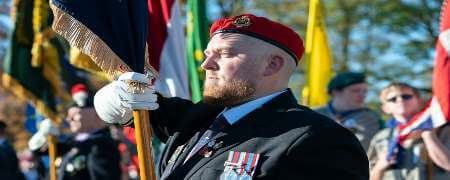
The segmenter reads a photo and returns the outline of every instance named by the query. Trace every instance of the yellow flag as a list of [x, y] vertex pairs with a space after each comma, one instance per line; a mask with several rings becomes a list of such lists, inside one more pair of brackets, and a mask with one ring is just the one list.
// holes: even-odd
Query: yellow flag
[[306, 83], [302, 93], [302, 103], [309, 106], [314, 107], [324, 105], [328, 102], [327, 86], [332, 74], [332, 56], [328, 44], [325, 22], [324, 21], [325, 17], [322, 11], [320, 0], [310, 0], [308, 22], [307, 26], [306, 47], [305, 51], [306, 55]]

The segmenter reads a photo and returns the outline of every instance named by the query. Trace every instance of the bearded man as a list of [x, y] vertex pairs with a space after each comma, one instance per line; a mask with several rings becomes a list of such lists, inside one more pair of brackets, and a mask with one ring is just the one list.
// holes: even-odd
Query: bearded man
[[154, 92], [152, 86], [144, 88], [144, 93], [136, 95], [127, 91], [127, 81], [149, 82], [145, 75], [137, 73], [125, 73], [117, 80], [99, 90], [93, 100], [99, 116], [107, 123], [126, 125], [132, 125], [131, 109], [151, 109], [151, 122], [153, 132], [167, 145], [159, 165], [160, 179], [368, 179], [368, 160], [362, 147], [353, 134], [327, 117], [318, 114], [306, 107], [300, 106], [288, 86], [288, 82], [304, 52], [303, 41], [291, 28], [263, 17], [258, 17], [250, 14], [218, 19], [210, 29], [210, 41], [205, 52], [205, 59], [201, 67], [207, 72], [204, 86], [203, 101], [195, 104], [190, 101], [177, 98], [166, 98]]

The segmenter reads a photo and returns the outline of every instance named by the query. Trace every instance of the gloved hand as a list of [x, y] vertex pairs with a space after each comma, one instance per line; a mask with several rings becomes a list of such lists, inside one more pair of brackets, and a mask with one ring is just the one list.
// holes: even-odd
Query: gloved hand
[[[119, 91], [119, 95], [123, 102], [123, 105], [130, 108], [134, 110], [155, 110], [160, 106], [156, 103], [157, 99], [157, 95], [155, 93], [155, 87], [151, 83], [149, 77], [143, 74], [134, 72], [127, 72], [118, 77], [118, 81], [118, 85], [124, 90]], [[130, 84], [133, 84], [133, 87], [130, 87]]]
[[[157, 100], [157, 96], [155, 93], [154, 87], [150, 85], [150, 79], [144, 74], [132, 72], [128, 72], [121, 75], [118, 80], [111, 83], [100, 89], [94, 96], [94, 106], [100, 118], [107, 123], [124, 125], [129, 123], [132, 116], [132, 110], [154, 110], [158, 108]], [[129, 84], [140, 84], [139, 88], [130, 88]]]
[[60, 132], [59, 131], [57, 127], [52, 123], [50, 119], [44, 119], [39, 125], [38, 130], [31, 138], [28, 142], [28, 145], [29, 149], [33, 151], [38, 149], [45, 145], [47, 141], [47, 136], [52, 135], [59, 135]]

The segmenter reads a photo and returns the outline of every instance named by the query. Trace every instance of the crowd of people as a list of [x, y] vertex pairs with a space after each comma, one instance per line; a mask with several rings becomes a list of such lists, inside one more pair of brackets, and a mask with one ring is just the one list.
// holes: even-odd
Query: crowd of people
[[[393, 82], [380, 91], [381, 110], [391, 119], [383, 120], [381, 115], [364, 104], [368, 86], [364, 73], [346, 72], [339, 73], [328, 83], [328, 90], [331, 100], [324, 106], [314, 110], [298, 104], [288, 86], [289, 79], [304, 53], [303, 41], [299, 35], [289, 27], [263, 17], [246, 14], [217, 20], [210, 29], [210, 41], [204, 53], [206, 57], [202, 65], [206, 73], [202, 102], [196, 103], [180, 98], [167, 98], [158, 93], [150, 84], [152, 80], [149, 75], [131, 72], [126, 73], [97, 92], [93, 101], [83, 101], [79, 99], [90, 99], [91, 95], [83, 94], [74, 96], [75, 105], [68, 109], [66, 121], [70, 128], [70, 135], [58, 140], [58, 179], [137, 179], [137, 170], [135, 142], [124, 133], [133, 128], [132, 110], [151, 110], [151, 123], [153, 132], [165, 145], [165, 149], [158, 157], [157, 175], [161, 179], [376, 179], [450, 179], [450, 129], [448, 125], [433, 129], [426, 129], [416, 132], [400, 145], [397, 140], [396, 128], [406, 123], [421, 110], [424, 104], [420, 91], [409, 84]], [[5, 125], [0, 124], [0, 179], [25, 178], [18, 169], [17, 158], [11, 154], [11, 148], [4, 136]], [[41, 123], [39, 130], [30, 140], [29, 147], [36, 158], [47, 154], [46, 139], [48, 135], [60, 136], [64, 134], [56, 125], [47, 120]], [[130, 84], [145, 84], [139, 93], [130, 90]], [[42, 179], [49, 174], [41, 174]]]

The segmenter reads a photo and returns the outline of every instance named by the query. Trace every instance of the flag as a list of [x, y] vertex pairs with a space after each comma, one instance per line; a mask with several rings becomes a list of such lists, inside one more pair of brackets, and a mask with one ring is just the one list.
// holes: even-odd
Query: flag
[[191, 94], [193, 102], [199, 102], [202, 98], [202, 86], [204, 78], [204, 70], [200, 66], [204, 58], [203, 51], [206, 49], [208, 37], [208, 27], [206, 14], [205, 9], [205, 0], [188, 0], [187, 21], [187, 54], [188, 64], [189, 78]]
[[148, 46], [148, 53], [150, 57], [150, 65], [156, 69], [159, 73], [159, 77], [156, 82], [156, 89], [167, 96], [176, 96], [186, 99], [190, 98], [188, 86], [188, 81], [186, 63], [185, 44], [183, 27], [181, 21], [181, 17], [179, 4], [177, 0], [149, 0], [148, 3], [149, 18], [148, 29], [149, 30], [147, 42]]
[[325, 18], [320, 0], [310, 0], [308, 22], [307, 26], [306, 47], [305, 51], [306, 57], [306, 84], [302, 92], [303, 100], [303, 104], [314, 107], [326, 104], [328, 100], [327, 90], [327, 86], [332, 74], [332, 56], [328, 44], [325, 22]]
[[[48, 28], [47, 22], [49, 9], [45, 5], [46, 1], [21, 0], [16, 3], [13, 10], [13, 14], [14, 28], [11, 35], [10, 45], [3, 66], [4, 73], [2, 74], [3, 86], [9, 90], [15, 95], [21, 99], [31, 102], [41, 114], [53, 120], [58, 120], [57, 115], [57, 102], [56, 97], [62, 97], [63, 92], [61, 91], [59, 75], [59, 58], [62, 56], [57, 47], [58, 43]], [[43, 58], [48, 62], [42, 62]]]
[[33, 26], [34, 40], [31, 51], [32, 55], [32, 60], [31, 62], [33, 67], [42, 67], [42, 71], [45, 78], [50, 82], [53, 92], [59, 97], [63, 98], [67, 103], [71, 98], [67, 91], [63, 88], [63, 84], [61, 80], [61, 68], [60, 63], [61, 59], [65, 56], [65, 52], [62, 47], [61, 42], [56, 36], [56, 33], [51, 29], [50, 25], [52, 17], [51, 12], [49, 5], [48, 0], [34, 0], [33, 15], [32, 24]]
[[81, 69], [84, 69], [90, 72], [96, 73], [101, 72], [101, 70], [91, 59], [88, 55], [84, 54], [78, 49], [74, 47], [70, 48], [70, 58], [69, 62], [74, 66]]
[[[152, 70], [150, 66], [146, 66], [146, 42], [148, 23], [147, 1], [143, 0], [102, 1], [98, 0], [88, 1], [79, 1], [51, 0], [50, 6], [53, 12], [54, 16], [52, 27], [56, 32], [68, 40], [69, 44], [73, 47], [78, 49], [83, 53], [87, 55], [107, 74], [114, 80], [122, 73], [131, 71], [143, 73], [147, 69]], [[157, 72], [152, 73], [157, 74]]]

